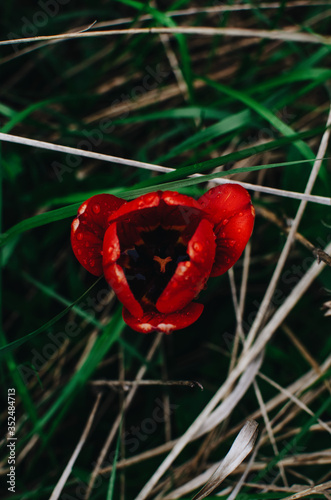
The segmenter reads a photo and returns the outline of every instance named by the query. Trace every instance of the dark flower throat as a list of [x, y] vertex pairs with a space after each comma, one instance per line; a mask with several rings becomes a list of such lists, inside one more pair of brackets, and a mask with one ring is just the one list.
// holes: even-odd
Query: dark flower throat
[[173, 229], [164, 229], [160, 224], [157, 228], [149, 231], [140, 231], [140, 239], [139, 244], [135, 244], [122, 252], [118, 263], [123, 269], [130, 288], [135, 298], [146, 305], [155, 305], [158, 299], [166, 287], [176, 270], [178, 263], [191, 260], [186, 252], [187, 246], [180, 242], [181, 232]]

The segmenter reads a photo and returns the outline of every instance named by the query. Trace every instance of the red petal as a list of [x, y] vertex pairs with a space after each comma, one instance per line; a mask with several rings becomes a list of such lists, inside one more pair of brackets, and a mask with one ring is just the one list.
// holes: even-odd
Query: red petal
[[103, 274], [102, 261], [102, 244], [104, 235], [108, 225], [108, 217], [117, 210], [126, 201], [108, 194], [101, 194], [92, 197], [82, 204], [78, 211], [78, 215], [71, 224], [71, 243], [75, 256], [84, 268], [94, 275], [99, 276]]
[[104, 275], [106, 280], [113, 289], [119, 299], [130, 312], [134, 316], [142, 317], [143, 313], [143, 310], [139, 303], [135, 298], [129, 286], [123, 270], [116, 262], [120, 255], [120, 244], [117, 232], [118, 228], [118, 224], [114, 223], [107, 228], [103, 241], [103, 260], [102, 262]]
[[122, 267], [115, 263], [105, 266], [104, 267], [104, 272], [105, 278], [116, 294], [118, 298], [122, 303], [128, 310], [132, 316], [137, 317], [143, 317], [143, 310], [139, 303], [135, 298], [129, 286]]
[[[173, 191], [166, 191], [162, 192], [162, 200], [169, 206], [187, 207], [196, 208], [199, 212], [201, 209], [200, 204], [193, 198], [189, 196]], [[184, 214], [184, 218], [185, 220], [185, 216]]]
[[137, 318], [131, 315], [129, 311], [125, 308], [123, 308], [123, 320], [133, 329], [142, 333], [149, 333], [153, 331], [162, 331], [168, 334], [175, 330], [183, 329], [196, 321], [202, 313], [204, 305], [197, 303], [190, 303], [185, 309], [169, 314], [165, 314], [154, 312], [145, 313], [141, 318]]
[[216, 245], [215, 242], [215, 237], [212, 224], [207, 220], [203, 218], [188, 244], [187, 252], [190, 257], [190, 261], [179, 263], [173, 276], [156, 303], [157, 310], [163, 313], [170, 313], [180, 310], [189, 304], [198, 294], [204, 286], [210, 274], [214, 261]]
[[188, 243], [193, 233], [203, 216], [200, 205], [195, 199], [177, 192], [167, 191], [162, 192], [162, 208], [161, 223], [164, 228], [185, 228], [182, 234], [183, 242]]
[[139, 197], [125, 204], [114, 214], [110, 216], [109, 223], [120, 218], [130, 221], [138, 227], [149, 228], [153, 228], [159, 224], [163, 225], [164, 227], [179, 226], [187, 225], [193, 222], [198, 218], [200, 220], [202, 216], [201, 206], [197, 201], [190, 197], [176, 192], [168, 191], [157, 191]]
[[103, 267], [106, 268], [107, 266], [116, 262], [120, 255], [120, 245], [119, 240], [117, 234], [117, 223], [112, 223], [108, 228], [105, 233], [103, 239], [103, 246], [102, 250], [103, 258]]
[[109, 217], [109, 223], [113, 221], [117, 220], [121, 218], [125, 218], [126, 220], [131, 221], [135, 213], [143, 209], [149, 209], [153, 207], [158, 207], [161, 197], [162, 192], [153, 192], [139, 197], [133, 200], [128, 202], [124, 205], [114, 214]]
[[234, 265], [241, 255], [251, 235], [253, 229], [255, 214], [254, 208], [251, 203], [251, 199], [248, 193], [244, 188], [237, 184], [226, 184], [211, 189], [207, 192], [198, 200], [206, 214], [214, 224], [214, 232], [216, 236], [216, 249], [215, 262], [210, 275], [215, 276], [221, 275]]

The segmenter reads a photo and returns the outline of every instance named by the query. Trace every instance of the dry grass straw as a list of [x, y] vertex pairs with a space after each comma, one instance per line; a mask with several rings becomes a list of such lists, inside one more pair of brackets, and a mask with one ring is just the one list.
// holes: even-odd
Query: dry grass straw
[[222, 461], [214, 465], [202, 474], [182, 487], [175, 491], [174, 490], [170, 496], [162, 497], [166, 500], [174, 499], [186, 494], [206, 483], [204, 487], [194, 496], [193, 500], [201, 500], [218, 488], [225, 478], [234, 471], [252, 450], [257, 436], [257, 423], [250, 419], [241, 430], [228, 453]]
[[164, 34], [168, 35], [183, 34], [187, 35], [214, 36], [222, 36], [264, 39], [286, 41], [304, 43], [323, 44], [328, 45], [331, 43], [331, 38], [329, 37], [307, 33], [297, 31], [297, 27], [290, 28], [286, 30], [264, 30], [226, 27], [222, 28], [198, 27], [192, 27], [183, 26], [166, 28], [168, 27], [133, 28], [127, 29], [95, 31], [87, 31], [47, 36], [40, 36], [21, 38], [10, 40], [4, 40], [0, 41], [0, 46], [16, 44], [39, 42], [45, 41], [48, 42], [55, 42], [73, 39], [97, 37], [103, 37], [124, 35], [155, 34], [160, 35]]
[[[69, 147], [43, 141], [31, 139], [24, 137], [16, 136], [12, 134], [0, 133], [0, 141], [26, 145], [47, 150], [70, 154], [102, 161], [139, 168], [165, 173], [176, 170], [172, 168], [124, 158], [117, 157], [106, 154], [98, 153], [81, 149]], [[233, 183], [240, 184], [245, 188], [249, 190], [290, 198], [304, 200], [324, 205], [331, 205], [331, 198], [316, 195], [312, 195], [305, 193], [299, 193], [270, 187], [255, 185], [237, 180], [221, 179], [216, 178], [212, 181], [217, 184]], [[204, 174], [195, 174], [189, 177], [200, 177]]]
[[96, 401], [93, 407], [87, 423], [82, 435], [68, 463], [60, 478], [53, 491], [51, 495], [50, 500], [57, 500], [60, 496], [63, 489], [71, 473], [74, 464], [86, 440], [92, 426], [94, 418], [96, 414], [101, 398], [101, 392], [97, 396]]

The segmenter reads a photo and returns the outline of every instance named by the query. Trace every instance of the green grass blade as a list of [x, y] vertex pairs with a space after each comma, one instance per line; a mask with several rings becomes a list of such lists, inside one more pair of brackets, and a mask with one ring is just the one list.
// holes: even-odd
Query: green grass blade
[[122, 431], [123, 413], [119, 428], [117, 441], [116, 445], [115, 454], [112, 466], [112, 470], [109, 482], [108, 490], [107, 495], [107, 500], [113, 500], [114, 489], [115, 485], [116, 473], [116, 469], [119, 456], [120, 447], [122, 436]]
[[219, 122], [208, 127], [191, 136], [180, 144], [171, 149], [169, 153], [158, 158], [158, 162], [164, 162], [184, 152], [194, 148], [204, 143], [241, 128], [247, 126], [251, 118], [251, 114], [249, 110], [247, 110], [234, 114], [223, 119]]
[[[24, 278], [26, 279], [35, 286], [48, 296], [53, 298], [62, 304], [66, 306], [71, 308], [79, 317], [86, 320], [101, 331], [108, 327], [102, 323], [93, 316], [76, 305], [72, 305], [71, 301], [62, 296], [57, 293], [50, 287], [45, 285], [39, 281], [33, 278], [25, 273], [23, 273]], [[129, 343], [124, 339], [120, 337], [118, 340], [125, 350], [130, 353], [133, 357], [137, 359], [141, 362], [145, 363], [145, 359], [134, 346]], [[82, 298], [80, 297], [77, 301], [78, 301]], [[88, 291], [92, 289], [90, 288]]]
[[[196, 177], [185, 179], [159, 184], [154, 185], [153, 188], [157, 190], [177, 190], [182, 188], [191, 186], [209, 181], [216, 178], [220, 178], [229, 175], [229, 173], [234, 174], [257, 171], [265, 169], [269, 169], [281, 167], [288, 167], [296, 165], [303, 163], [311, 163], [311, 160], [297, 160], [299, 161], [294, 161], [282, 163], [278, 163], [266, 165], [260, 165], [248, 167], [239, 168], [228, 171], [217, 172], [199, 177]], [[135, 197], [150, 192], [151, 188], [143, 188], [134, 190]]]
[[92, 375], [99, 364], [112, 346], [118, 339], [125, 325], [122, 316], [122, 308], [118, 307], [112, 318], [102, 333], [97, 339], [83, 364], [63, 389], [53, 405], [47, 411], [37, 424], [37, 430], [42, 428], [56, 415], [52, 428], [47, 435], [49, 440], [69, 408], [73, 403], [79, 392]]
[[[295, 133], [293, 129], [281, 120], [267, 108], [251, 97], [242, 92], [213, 81], [208, 78], [204, 78], [200, 77], [201, 80], [217, 90], [240, 101], [263, 118], [284, 136], [293, 136]], [[293, 143], [293, 144], [304, 158], [310, 159], [314, 157], [314, 154], [307, 144], [300, 140]]]
[[53, 210], [48, 212], [31, 217], [20, 222], [14, 226], [5, 233], [0, 236], [0, 247], [8, 241], [8, 240], [17, 235], [28, 230], [38, 227], [70, 217], [75, 215], [80, 205], [81, 204], [77, 203], [76, 204], [61, 208]]
[[162, 174], [157, 177], [147, 181], [148, 185], [157, 184], [183, 178], [196, 173], [203, 173], [208, 170], [216, 168], [229, 162], [238, 161], [263, 152], [272, 150], [293, 143], [298, 140], [302, 140], [322, 133], [325, 131], [325, 127], [320, 127], [307, 131], [278, 139], [262, 144], [244, 149], [202, 162], [178, 168], [173, 172]]
[[0, 348], [0, 358], [4, 356], [7, 353], [13, 350], [22, 345], [27, 341], [31, 340], [44, 331], [52, 326], [63, 317], [78, 303], [94, 288], [101, 278], [100, 278], [77, 299], [69, 306], [54, 317], [46, 323], [37, 329], [21, 338], [6, 345]]

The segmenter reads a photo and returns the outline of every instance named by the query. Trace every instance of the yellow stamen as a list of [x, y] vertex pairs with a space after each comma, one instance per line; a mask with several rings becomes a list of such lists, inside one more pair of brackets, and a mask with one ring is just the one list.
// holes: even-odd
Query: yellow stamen
[[170, 257], [169, 256], [164, 259], [161, 258], [157, 256], [154, 256], [153, 260], [159, 263], [160, 265], [160, 271], [161, 273], [165, 273], [166, 269], [166, 265], [167, 263], [172, 261], [172, 258]]

